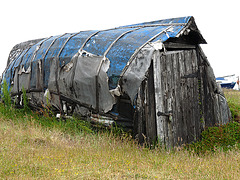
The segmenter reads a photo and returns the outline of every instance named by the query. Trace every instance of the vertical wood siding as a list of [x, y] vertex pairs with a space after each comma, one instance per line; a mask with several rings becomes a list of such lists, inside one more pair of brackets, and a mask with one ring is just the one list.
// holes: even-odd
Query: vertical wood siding
[[145, 141], [150, 142], [157, 139], [168, 148], [195, 141], [200, 138], [201, 132], [207, 127], [228, 122], [228, 118], [222, 116], [229, 116], [222, 112], [227, 112], [228, 108], [223, 96], [218, 93], [214, 75], [212, 70], [207, 60], [200, 49], [195, 49], [176, 51], [170, 51], [166, 53], [158, 51], [154, 53], [151, 67], [149, 69], [146, 79], [143, 81], [138, 93], [137, 100], [137, 110], [135, 114], [135, 125], [134, 123], [135, 132], [141, 142]]
[[[184, 50], [180, 51], [169, 52], [165, 54], [161, 54], [157, 55], [154, 71], [155, 69], [155, 77], [160, 77], [161, 81], [159, 89], [160, 90], [155, 92], [155, 96], [156, 100], [160, 95], [162, 100], [161, 104], [161, 108], [156, 107], [156, 119], [162, 121], [163, 127], [163, 139], [159, 136], [159, 138], [167, 147], [171, 147], [196, 140], [200, 135], [200, 118], [201, 111], [200, 110], [199, 94], [198, 73], [198, 67], [196, 51], [194, 50]], [[157, 86], [158, 82], [155, 78], [155, 85]], [[158, 135], [162, 134], [158, 132], [157, 129]]]
[[155, 116], [156, 118], [155, 106], [156, 108], [154, 89], [153, 65], [154, 64], [151, 64], [151, 65], [147, 74], [146, 73], [147, 78], [142, 82], [141, 86], [138, 91], [138, 94], [136, 100], [136, 111], [134, 119], [134, 134], [138, 134], [136, 138], [140, 141], [138, 142], [145, 142], [149, 143], [157, 140], [156, 121]]
[[216, 83], [213, 71], [207, 59], [200, 48], [201, 47], [196, 47], [195, 49], [172, 51], [166, 53], [157, 51], [153, 54], [152, 63], [146, 76], [146, 78], [139, 89], [136, 101], [136, 108], [134, 129], [140, 142], [151, 142], [157, 139], [162, 144], [169, 148], [198, 140], [202, 131], [207, 127], [228, 123], [231, 117], [227, 102]]

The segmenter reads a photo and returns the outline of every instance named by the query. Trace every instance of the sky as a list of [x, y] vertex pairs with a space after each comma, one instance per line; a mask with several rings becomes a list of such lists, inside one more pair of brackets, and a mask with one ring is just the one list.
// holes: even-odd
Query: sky
[[5, 69], [9, 54], [13, 46], [21, 42], [29, 40], [48, 37], [54, 35], [58, 35], [66, 33], [72, 33], [87, 30], [101, 30], [120, 26], [176, 17], [193, 16], [200, 31], [208, 44], [202, 45], [201, 46], [213, 69], [216, 77], [235, 74], [236, 76], [240, 75], [240, 60], [238, 56], [240, 48], [240, 36], [238, 35], [240, 11], [238, 1], [234, 0], [220, 0], [216, 1], [204, 0], [199, 1], [187, 0], [130, 0], [76, 0], [43, 0], [39, 1], [29, 0], [8, 0], [0, 2], [0, 32], [1, 36], [0, 47], [0, 76]]

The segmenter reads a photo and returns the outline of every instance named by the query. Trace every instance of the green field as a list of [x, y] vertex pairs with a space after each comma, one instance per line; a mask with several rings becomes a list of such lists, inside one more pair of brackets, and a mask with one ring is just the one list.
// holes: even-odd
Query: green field
[[[223, 148], [219, 144], [215, 145], [213, 149], [204, 149], [200, 152], [194, 152], [194, 146], [188, 150], [184, 147], [180, 147], [171, 151], [158, 147], [150, 149], [139, 145], [127, 134], [114, 135], [117, 130], [113, 132], [105, 131], [98, 131], [91, 129], [90, 125], [81, 121], [72, 120], [66, 121], [60, 121], [49, 117], [44, 113], [40, 115], [28, 111], [18, 110], [0, 104], [0, 179], [239, 179], [240, 175], [240, 153], [238, 137], [240, 132], [237, 130], [234, 136], [235, 143], [230, 145], [224, 144], [229, 149]], [[225, 91], [230, 107], [236, 121], [238, 121], [240, 102], [240, 91]], [[227, 135], [223, 133], [222, 138], [231, 138], [231, 132]], [[208, 146], [202, 141], [202, 145]]]

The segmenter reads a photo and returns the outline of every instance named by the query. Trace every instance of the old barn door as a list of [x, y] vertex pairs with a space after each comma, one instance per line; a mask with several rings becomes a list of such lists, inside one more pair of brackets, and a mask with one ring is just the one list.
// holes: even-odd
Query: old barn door
[[157, 135], [160, 142], [164, 143], [167, 147], [171, 147], [192, 141], [199, 137], [200, 122], [201, 116], [200, 118], [199, 102], [198, 67], [196, 51], [194, 50], [187, 50], [175, 51], [164, 53], [157, 51], [154, 54], [153, 60], [155, 96], [156, 108], [156, 117]]

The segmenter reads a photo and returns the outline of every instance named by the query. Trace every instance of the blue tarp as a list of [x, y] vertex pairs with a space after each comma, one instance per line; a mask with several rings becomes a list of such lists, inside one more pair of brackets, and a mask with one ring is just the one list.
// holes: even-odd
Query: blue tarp
[[[175, 18], [143, 23], [131, 25], [100, 31], [83, 31], [75, 33], [69, 33], [44, 39], [40, 41], [28, 49], [26, 49], [15, 59], [9, 64], [5, 72], [4, 77], [10, 85], [11, 80], [12, 82], [14, 69], [19, 66], [24, 66], [24, 70], [27, 70], [32, 62], [31, 71], [31, 75], [30, 88], [36, 88], [36, 67], [39, 60], [43, 62], [44, 87], [47, 89], [50, 72], [50, 68], [52, 60], [59, 55], [59, 65], [62, 67], [71, 61], [72, 58], [79, 50], [83, 45], [83, 50], [96, 55], [102, 56], [111, 44], [113, 42], [122, 34], [128, 31], [132, 30], [132, 31], [124, 35], [117, 41], [114, 44], [109, 51], [106, 56], [110, 61], [110, 67], [107, 72], [109, 79], [109, 88], [112, 89], [116, 87], [119, 76], [133, 54], [136, 50], [150, 39], [156, 35], [159, 34], [152, 42], [160, 40], [162, 42], [164, 42], [170, 38], [174, 38], [185, 28], [192, 17], [188, 16], [189, 17]], [[91, 38], [84, 44], [87, 38]]]

